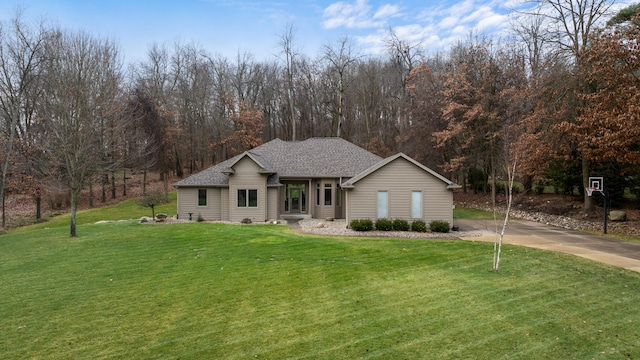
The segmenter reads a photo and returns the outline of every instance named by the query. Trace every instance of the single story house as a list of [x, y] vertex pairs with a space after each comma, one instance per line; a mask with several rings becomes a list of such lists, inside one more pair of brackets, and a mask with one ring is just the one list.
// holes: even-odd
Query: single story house
[[401, 218], [410, 221], [421, 219], [428, 223], [434, 220], [453, 222], [453, 195], [451, 190], [461, 187], [402, 153], [384, 159], [342, 138], [311, 138], [306, 140], [293, 142], [276, 139], [259, 146], [184, 179], [174, 184], [177, 189], [178, 218], [194, 220], [199, 217], [205, 220], [240, 222], [248, 217], [253, 223], [290, 218], [347, 219], [347, 224], [353, 219]]

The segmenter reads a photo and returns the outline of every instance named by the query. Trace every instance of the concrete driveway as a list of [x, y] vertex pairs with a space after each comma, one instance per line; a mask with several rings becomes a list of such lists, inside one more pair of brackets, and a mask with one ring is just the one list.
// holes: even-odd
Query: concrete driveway
[[[567, 253], [612, 265], [640, 272], [640, 245], [616, 240], [601, 236], [556, 227], [534, 222], [519, 220], [510, 220], [503, 240], [505, 244], [513, 244]], [[462, 239], [472, 241], [484, 241], [495, 242], [495, 228], [494, 220], [466, 219], [456, 219], [453, 224], [458, 225], [460, 231], [482, 231], [483, 235], [479, 237], [468, 237]], [[498, 230], [500, 231], [503, 223], [499, 221]]]

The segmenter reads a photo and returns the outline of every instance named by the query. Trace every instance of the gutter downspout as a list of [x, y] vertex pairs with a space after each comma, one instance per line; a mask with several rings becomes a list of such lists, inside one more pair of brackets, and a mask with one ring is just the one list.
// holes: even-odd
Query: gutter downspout
[[348, 199], [349, 195], [349, 191], [345, 191], [345, 200], [344, 198], [345, 204], [345, 214], [346, 228], [349, 229], [350, 227], [350, 214], [348, 204], [349, 204]]
[[308, 186], [307, 190], [306, 199], [307, 205], [306, 203], [308, 215], [313, 219], [314, 217], [314, 211], [312, 211], [312, 206], [314, 206], [315, 202], [313, 201], [309, 201], [310, 199], [310, 195], [312, 192], [312, 179], [308, 179]]

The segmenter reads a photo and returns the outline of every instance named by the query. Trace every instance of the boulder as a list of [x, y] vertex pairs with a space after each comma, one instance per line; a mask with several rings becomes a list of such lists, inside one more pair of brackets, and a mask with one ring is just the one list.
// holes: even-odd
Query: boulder
[[615, 211], [610, 211], [609, 215], [609, 219], [612, 221], [617, 222], [623, 222], [627, 220], [627, 216], [626, 212], [617, 210], [613, 210]]

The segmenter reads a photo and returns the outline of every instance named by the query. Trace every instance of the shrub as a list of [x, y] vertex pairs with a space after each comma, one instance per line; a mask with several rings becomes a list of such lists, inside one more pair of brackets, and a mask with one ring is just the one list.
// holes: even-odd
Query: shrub
[[381, 218], [376, 220], [375, 225], [376, 230], [383, 231], [391, 231], [393, 228], [393, 221], [389, 219], [383, 218]]
[[450, 226], [448, 222], [446, 221], [435, 220], [430, 223], [430, 229], [432, 232], [447, 233], [450, 231]]
[[426, 232], [427, 230], [426, 224], [424, 221], [420, 220], [416, 220], [412, 222], [411, 226], [411, 230], [417, 232]]
[[241, 220], [241, 223], [244, 224], [251, 224], [252, 222], [253, 221], [249, 218], [245, 218]]
[[167, 202], [164, 192], [155, 192], [144, 195], [136, 200], [137, 204], [143, 207], [149, 207], [152, 212], [152, 217], [155, 222], [155, 207], [159, 205]]
[[409, 231], [410, 227], [409, 222], [403, 219], [394, 219], [393, 222], [393, 228], [394, 230], [403, 231]]
[[495, 182], [493, 183], [496, 189], [496, 194], [506, 194], [506, 185], [502, 182]]
[[367, 219], [355, 219], [350, 221], [350, 228], [355, 231], [369, 231], [373, 230], [373, 223], [371, 220]]
[[197, 222], [203, 222], [204, 220], [204, 219], [200, 213], [199, 213], [197, 217]]

